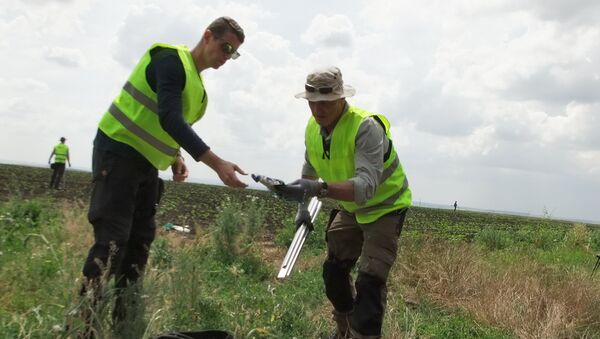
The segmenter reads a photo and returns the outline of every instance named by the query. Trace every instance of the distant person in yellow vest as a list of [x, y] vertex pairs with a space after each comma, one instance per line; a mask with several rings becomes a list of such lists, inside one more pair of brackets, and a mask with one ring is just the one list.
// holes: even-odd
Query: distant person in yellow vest
[[[310, 224], [310, 216], [307, 209], [308, 201], [314, 196], [338, 200], [341, 209], [332, 211], [326, 233], [328, 256], [322, 268], [326, 294], [333, 306], [333, 318], [338, 326], [332, 338], [380, 338], [386, 300], [388, 274], [397, 256], [398, 242], [407, 210], [411, 204], [411, 194], [406, 176], [400, 163], [397, 151], [393, 146], [388, 119], [383, 115], [369, 112], [348, 103], [345, 99], [354, 95], [356, 90], [344, 84], [341, 71], [336, 66], [315, 70], [306, 77], [305, 90], [295, 96], [307, 100], [312, 115], [305, 130], [305, 161], [302, 171], [302, 178], [280, 188], [279, 195], [286, 199], [299, 202], [295, 223], [297, 227], [304, 222]], [[350, 273], [359, 259], [357, 279], [353, 288]]]
[[[49, 186], [49, 188], [59, 189], [59, 186], [62, 180], [65, 170], [65, 163], [68, 163], [69, 167], [71, 167], [70, 159], [69, 154], [69, 147], [65, 144], [66, 138], [61, 136], [60, 143], [55, 146], [54, 147], [49, 158], [48, 162], [53, 170]], [[54, 161], [52, 164], [51, 161], [54, 155]]]
[[[245, 39], [244, 31], [233, 18], [221, 17], [215, 20], [203, 31], [201, 39], [191, 51], [185, 46], [157, 43], [149, 47], [133, 70], [128, 79], [101, 119], [95, 139], [92, 164], [93, 184], [88, 219], [93, 226], [95, 243], [91, 247], [83, 268], [86, 283], [81, 292], [86, 293], [91, 286], [93, 292], [101, 281], [102, 267], [110, 267], [110, 276], [115, 276], [117, 292], [135, 283], [143, 272], [147, 262], [150, 247], [155, 237], [155, 212], [163, 190], [157, 171], [171, 167], [174, 181], [184, 181], [188, 176], [188, 170], [180, 151], [181, 147], [191, 156], [192, 160], [202, 162], [214, 170], [224, 184], [231, 187], [243, 188], [247, 185], [239, 180], [236, 173], [246, 174], [240, 167], [217, 156], [194, 131], [190, 126], [203, 117], [208, 103], [208, 97], [201, 72], [209, 68], [218, 69], [231, 59], [239, 57], [238, 49]], [[125, 316], [125, 302], [118, 292], [113, 315], [116, 323], [121, 323]]]

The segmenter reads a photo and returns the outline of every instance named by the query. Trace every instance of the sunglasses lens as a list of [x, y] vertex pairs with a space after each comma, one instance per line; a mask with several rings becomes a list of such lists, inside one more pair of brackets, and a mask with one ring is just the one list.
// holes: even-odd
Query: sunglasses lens
[[224, 42], [221, 46], [223, 52], [227, 54], [231, 55], [231, 59], [236, 59], [240, 56], [239, 52], [237, 52], [233, 46], [226, 42]]
[[228, 54], [232, 54], [234, 52], [234, 48], [230, 44], [225, 42], [225, 43], [222, 44], [221, 47], [223, 51], [224, 52]]
[[310, 85], [306, 84], [305, 86], [305, 90], [310, 93], [314, 93], [316, 90], [316, 88]]
[[333, 92], [333, 88], [331, 87], [321, 87], [317, 88], [311, 85], [305, 84], [305, 90], [310, 93], [313, 93], [318, 91], [321, 94], [328, 94]]

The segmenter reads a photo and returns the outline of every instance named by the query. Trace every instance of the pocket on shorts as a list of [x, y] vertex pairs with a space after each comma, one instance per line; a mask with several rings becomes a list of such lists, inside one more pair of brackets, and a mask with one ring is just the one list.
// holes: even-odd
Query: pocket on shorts
[[93, 224], [99, 220], [102, 216], [106, 205], [109, 198], [106, 186], [106, 183], [113, 169], [114, 165], [115, 157], [112, 153], [104, 151], [99, 151], [93, 159], [92, 184], [92, 191], [90, 201], [90, 205], [88, 213], [88, 221]]
[[340, 211], [339, 209], [332, 209], [330, 213], [328, 222], [325, 229], [325, 241], [327, 244], [328, 239], [327, 234], [336, 216]]
[[92, 182], [102, 181], [107, 179], [113, 168], [115, 159], [115, 155], [113, 153], [106, 151], [98, 151], [93, 158], [92, 171]]

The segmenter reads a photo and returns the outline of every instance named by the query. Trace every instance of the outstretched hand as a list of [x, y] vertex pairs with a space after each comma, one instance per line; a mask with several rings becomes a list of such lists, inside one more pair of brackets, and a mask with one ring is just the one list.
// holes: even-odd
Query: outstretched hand
[[219, 177], [224, 184], [230, 187], [237, 188], [246, 188], [247, 184], [239, 180], [236, 174], [236, 172], [246, 176], [248, 174], [245, 172], [237, 165], [228, 161], [223, 161], [218, 164], [215, 169]]
[[224, 184], [230, 187], [237, 188], [244, 188], [248, 185], [239, 180], [236, 174], [236, 172], [243, 175], [248, 175], [239, 166], [233, 163], [224, 160], [219, 157], [210, 150], [207, 150], [204, 154], [200, 156], [197, 160], [203, 162], [215, 171], [221, 180]]
[[322, 187], [322, 183], [318, 181], [306, 179], [299, 179], [285, 185], [275, 186], [275, 191], [278, 196], [286, 200], [293, 201], [300, 203], [306, 202], [313, 197], [317, 196]]

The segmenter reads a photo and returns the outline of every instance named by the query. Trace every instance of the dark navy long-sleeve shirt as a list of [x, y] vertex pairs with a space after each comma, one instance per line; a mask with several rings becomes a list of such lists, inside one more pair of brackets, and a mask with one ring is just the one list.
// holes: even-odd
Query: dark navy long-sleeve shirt
[[[209, 149], [202, 139], [193, 131], [190, 125], [184, 121], [182, 109], [182, 95], [186, 79], [182, 63], [176, 50], [171, 48], [157, 47], [150, 51], [151, 60], [145, 71], [148, 84], [157, 95], [158, 101], [158, 113], [161, 126], [178, 144], [196, 160]], [[139, 152], [129, 145], [113, 140], [99, 129], [94, 142], [94, 148], [111, 151], [125, 157], [130, 157], [145, 163], [150, 163]], [[199, 100], [204, 97], [205, 93], [199, 94]]]

